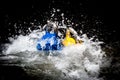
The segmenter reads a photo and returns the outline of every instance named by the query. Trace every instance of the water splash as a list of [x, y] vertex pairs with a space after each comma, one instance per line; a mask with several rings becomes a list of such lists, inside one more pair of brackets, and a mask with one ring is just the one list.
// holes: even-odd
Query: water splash
[[[24, 70], [29, 74], [33, 74], [39, 76], [43, 74], [45, 77], [45, 75], [49, 76], [49, 78], [57, 80], [95, 80], [99, 80], [103, 78], [98, 78], [101, 67], [105, 65], [104, 64], [106, 56], [104, 51], [102, 50], [100, 44], [103, 42], [97, 41], [93, 41], [93, 38], [88, 38], [86, 34], [81, 34], [83, 35], [79, 36], [84, 42], [81, 44], [77, 44], [72, 46], [64, 47], [63, 50], [55, 52], [56, 51], [52, 52], [49, 56], [42, 55], [46, 52], [38, 51], [37, 52], [36, 46], [38, 38], [41, 38], [45, 33], [44, 29], [43, 31], [44, 26], [37, 30], [30, 31], [30, 34], [24, 35], [26, 36], [21, 35], [17, 36], [17, 38], [16, 39], [12, 38], [10, 38], [11, 42], [11, 44], [6, 44], [6, 50], [3, 51], [4, 55], [7, 55], [0, 58], [3, 59], [7, 59], [8, 61], [8, 63], [12, 63], [13, 65], [17, 65], [23, 67]], [[57, 24], [59, 28], [67, 28], [67, 25], [65, 25], [64, 20], [65, 19], [63, 19], [60, 24], [58, 21], [52, 21], [52, 23]], [[58, 56], [51, 56], [52, 53], [56, 53], [61, 54]], [[58, 35], [59, 34], [63, 36], [65, 34], [63, 30], [63, 34], [59, 31]], [[52, 15], [52, 16], [53, 17], [55, 14]], [[63, 39], [63, 37], [60, 38]], [[62, 16], [63, 18], [63, 13]]]

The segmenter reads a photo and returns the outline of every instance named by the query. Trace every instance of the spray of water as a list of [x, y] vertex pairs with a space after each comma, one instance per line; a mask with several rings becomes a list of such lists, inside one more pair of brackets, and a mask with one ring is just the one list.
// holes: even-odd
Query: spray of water
[[[36, 48], [36, 46], [38, 38], [41, 38], [45, 33], [44, 29], [43, 31], [44, 26], [37, 30], [30, 31], [30, 34], [24, 35], [26, 36], [20, 35], [16, 37], [18, 38], [12, 39], [14, 38], [10, 38], [11, 44], [6, 44], [6, 50], [3, 51], [3, 53], [7, 56], [2, 57], [2, 59], [7, 59], [12, 63], [15, 65], [21, 66], [28, 74], [34, 74], [38, 76], [42, 75], [46, 76], [45, 75], [49, 76], [49, 78], [56, 80], [95, 80], [99, 80], [102, 78], [98, 78], [100, 69], [104, 66], [105, 59], [106, 57], [105, 53], [101, 48], [100, 44], [102, 44], [102, 42], [98, 41], [93, 41], [93, 38], [88, 38], [86, 34], [82, 34], [79, 38], [84, 41], [82, 44], [77, 44], [72, 46], [64, 47], [61, 51], [57, 51], [51, 52], [49, 56], [42, 55], [46, 52], [38, 51]], [[64, 24], [64, 19], [61, 24], [63, 25], [58, 25], [59, 28], [67, 28], [67, 25]], [[52, 56], [51, 54], [55, 54], [53, 53], [57, 53], [61, 55], [56, 56]], [[57, 24], [55, 23], [59, 24], [60, 23], [56, 21], [52, 21], [52, 23]], [[60, 35], [64, 35], [66, 33], [61, 33], [59, 32]], [[52, 17], [54, 15], [53, 13]], [[61, 39], [63, 39], [62, 36]]]

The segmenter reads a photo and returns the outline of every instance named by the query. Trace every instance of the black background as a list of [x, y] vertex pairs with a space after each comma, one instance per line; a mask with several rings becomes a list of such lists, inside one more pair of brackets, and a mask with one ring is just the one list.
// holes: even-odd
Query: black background
[[[118, 53], [120, 48], [118, 48], [118, 47], [120, 47], [115, 45], [120, 45], [119, 44], [114, 42], [119, 42], [120, 40], [119, 33], [120, 33], [119, 29], [120, 25], [119, 19], [120, 19], [119, 7], [119, 2], [117, 2], [114, 0], [113, 1], [107, 0], [67, 0], [37, 0], [29, 1], [29, 0], [25, 2], [25, 0], [24, 1], [20, 1], [16, 0], [17, 1], [8, 1], [0, 2], [0, 44], [3, 44], [7, 42], [8, 41], [7, 39], [9, 35], [7, 34], [11, 33], [15, 34], [14, 31], [14, 26], [13, 28], [14, 23], [22, 23], [22, 21], [27, 21], [29, 22], [35, 20], [33, 19], [37, 19], [39, 21], [44, 23], [44, 19], [47, 17], [44, 15], [50, 14], [45, 12], [51, 12], [49, 11], [53, 8], [59, 9], [70, 17], [71, 17], [72, 14], [76, 19], [76, 21], [78, 21], [79, 15], [84, 14], [88, 16], [88, 19], [93, 17], [94, 18], [102, 21], [102, 25], [95, 27], [98, 31], [99, 29], [101, 34], [102, 32], [102, 35], [97, 35], [101, 38], [103, 38], [104, 42], [108, 43], [106, 44], [113, 43], [114, 43], [116, 44], [112, 44], [113, 47], [116, 46], [117, 48], [117, 49], [114, 50], [115, 52], [115, 54], [111, 56], [119, 57], [119, 55]], [[25, 79], [29, 80], [29, 79], [33, 80], [33, 79], [26, 75], [20, 68], [7, 66], [0, 66], [0, 80], [24, 80]], [[119, 75], [119, 67], [112, 66], [110, 67], [112, 68], [108, 69], [110, 73], [106, 73], [106, 80], [117, 80], [117, 79]], [[120, 62], [115, 58], [112, 59], [114, 59], [112, 63], [112, 64], [116, 64], [116, 62]], [[84, 28], [88, 30], [86, 32], [90, 30], [94, 27], [87, 26], [90, 28]], [[8, 29], [11, 29], [11, 31], [8, 31]], [[0, 51], [2, 48], [1, 46]], [[11, 25], [8, 24], [11, 23]], [[90, 20], [92, 20], [91, 18]], [[97, 34], [96, 32], [95, 34]], [[116, 52], [115, 50], [117, 50]], [[117, 72], [116, 70], [117, 68]]]
[[[103, 25], [97, 28], [102, 29], [101, 33], [104, 34], [100, 37], [102, 37], [107, 41], [105, 42], [112, 40], [114, 41], [119, 40], [119, 36], [118, 38], [119, 32], [119, 28], [120, 24], [119, 19], [119, 2], [111, 1], [105, 1], [107, 2], [100, 0], [80, 0], [76, 1], [64, 0], [44, 0], [42, 1], [39, 0], [35, 0], [31, 1], [27, 1], [29, 2], [21, 1], [15, 1], [11, 2], [5, 1], [0, 3], [0, 29], [1, 43], [3, 43], [8, 36], [6, 35], [10, 33], [8, 30], [9, 28], [12, 29], [14, 28], [12, 26], [15, 24], [11, 24], [11, 28], [9, 25], [9, 23], [16, 23], [14, 22], [18, 23], [22, 21], [29, 21], [29, 22], [33, 20], [34, 19], [38, 19], [36, 20], [42, 21], [46, 18], [44, 13], [49, 14], [50, 10], [53, 8], [59, 9], [67, 15], [72, 15], [76, 18], [76, 22], [77, 21], [80, 15], [80, 14], [84, 14], [88, 16], [89, 17], [97, 17], [102, 21]], [[68, 16], [70, 17], [72, 16]], [[106, 38], [107, 36], [107, 40]], [[49, 13], [46, 13], [47, 12]]]

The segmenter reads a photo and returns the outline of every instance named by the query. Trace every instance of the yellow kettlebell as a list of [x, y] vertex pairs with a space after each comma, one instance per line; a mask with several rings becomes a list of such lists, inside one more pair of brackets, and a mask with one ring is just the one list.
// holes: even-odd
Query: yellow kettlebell
[[76, 44], [76, 43], [75, 39], [71, 37], [70, 32], [67, 28], [66, 35], [66, 36], [62, 43], [63, 43], [64, 46], [68, 46]]

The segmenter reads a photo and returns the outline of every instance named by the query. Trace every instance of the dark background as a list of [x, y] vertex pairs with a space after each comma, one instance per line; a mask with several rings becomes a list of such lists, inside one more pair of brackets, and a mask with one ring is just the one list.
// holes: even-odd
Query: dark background
[[[14, 27], [13, 27], [15, 23], [23, 24], [24, 21], [28, 22], [32, 21], [31, 22], [35, 19], [40, 22], [43, 23], [44, 23], [48, 16], [50, 11], [54, 8], [59, 9], [66, 14], [68, 18], [74, 17], [75, 22], [82, 21], [82, 19], [80, 20], [81, 17], [79, 17], [81, 14], [89, 16], [87, 18], [88, 21], [89, 19], [88, 24], [86, 21], [86, 25], [84, 29], [88, 30], [89, 29], [93, 28], [94, 25], [96, 29], [101, 31], [99, 32], [103, 34], [99, 36], [105, 39], [106, 43], [108, 39], [108, 41], [114, 40], [112, 41], [115, 41], [119, 39], [118, 35], [119, 33], [119, 28], [120, 24], [119, 19], [119, 2], [111, 1], [106, 1], [106, 2], [102, 0], [80, 0], [76, 1], [64, 0], [41, 0], [43, 1], [37, 0], [36, 0], [31, 1], [27, 1], [29, 2], [21, 1], [15, 1], [11, 2], [5, 1], [0, 3], [0, 29], [1, 43], [3, 43], [8, 36], [9, 33], [13, 33], [16, 32], [12, 30], [14, 30]], [[97, 25], [93, 22], [97, 22], [94, 20], [99, 20], [103, 23], [99, 26]], [[11, 29], [11, 31], [7, 30], [10, 29]], [[90, 25], [92, 26], [87, 26]], [[107, 37], [107, 39], [105, 38]], [[87, 28], [88, 27], [90, 28]]]
[[[8, 1], [0, 2], [0, 42], [1, 46], [0, 50], [2, 51], [2, 46], [3, 44], [8, 42], [8, 37], [14, 34], [17, 34], [14, 29], [14, 25], [15, 23], [22, 24], [22, 27], [23, 31], [27, 29], [26, 26], [32, 26], [28, 23], [33, 22], [34, 22], [34, 19], [44, 24], [46, 19], [48, 18], [49, 13], [52, 9], [53, 8], [59, 9], [64, 13], [66, 14], [68, 18], [74, 17], [73, 22], [85, 21], [84, 27], [82, 28], [85, 33], [89, 32], [88, 35], [91, 34], [96, 35], [108, 45], [113, 48], [111, 52], [108, 51], [109, 54], [108, 55], [113, 57], [113, 61], [111, 62], [112, 66], [110, 66], [110, 68], [105, 69], [104, 72], [101, 72], [101, 76], [103, 75], [107, 76], [105, 78], [105, 80], [117, 80], [119, 77], [119, 72], [120, 72], [119, 68], [120, 58], [119, 59], [120, 40], [119, 33], [120, 33], [119, 29], [120, 25], [119, 19], [120, 19], [119, 7], [119, 2], [107, 0], [108, 1], [102, 0], [63, 0], [35, 0], [26, 2], [24, 1], [19, 1], [17, 0], [12, 2]], [[26, 74], [24, 72], [21, 68], [6, 66], [0, 66], [0, 80], [22, 80], [27, 79], [27, 80], [31, 79], [32, 80], [32, 78]], [[88, 18], [84, 18], [78, 17], [81, 15], [86, 15], [87, 17]], [[102, 23], [97, 24], [96, 25], [96, 21], [100, 22]], [[23, 25], [24, 20], [27, 23]], [[96, 29], [97, 31], [92, 31], [92, 29]], [[78, 29], [80, 28], [78, 27], [77, 27]], [[11, 35], [8, 34], [11, 33]]]

